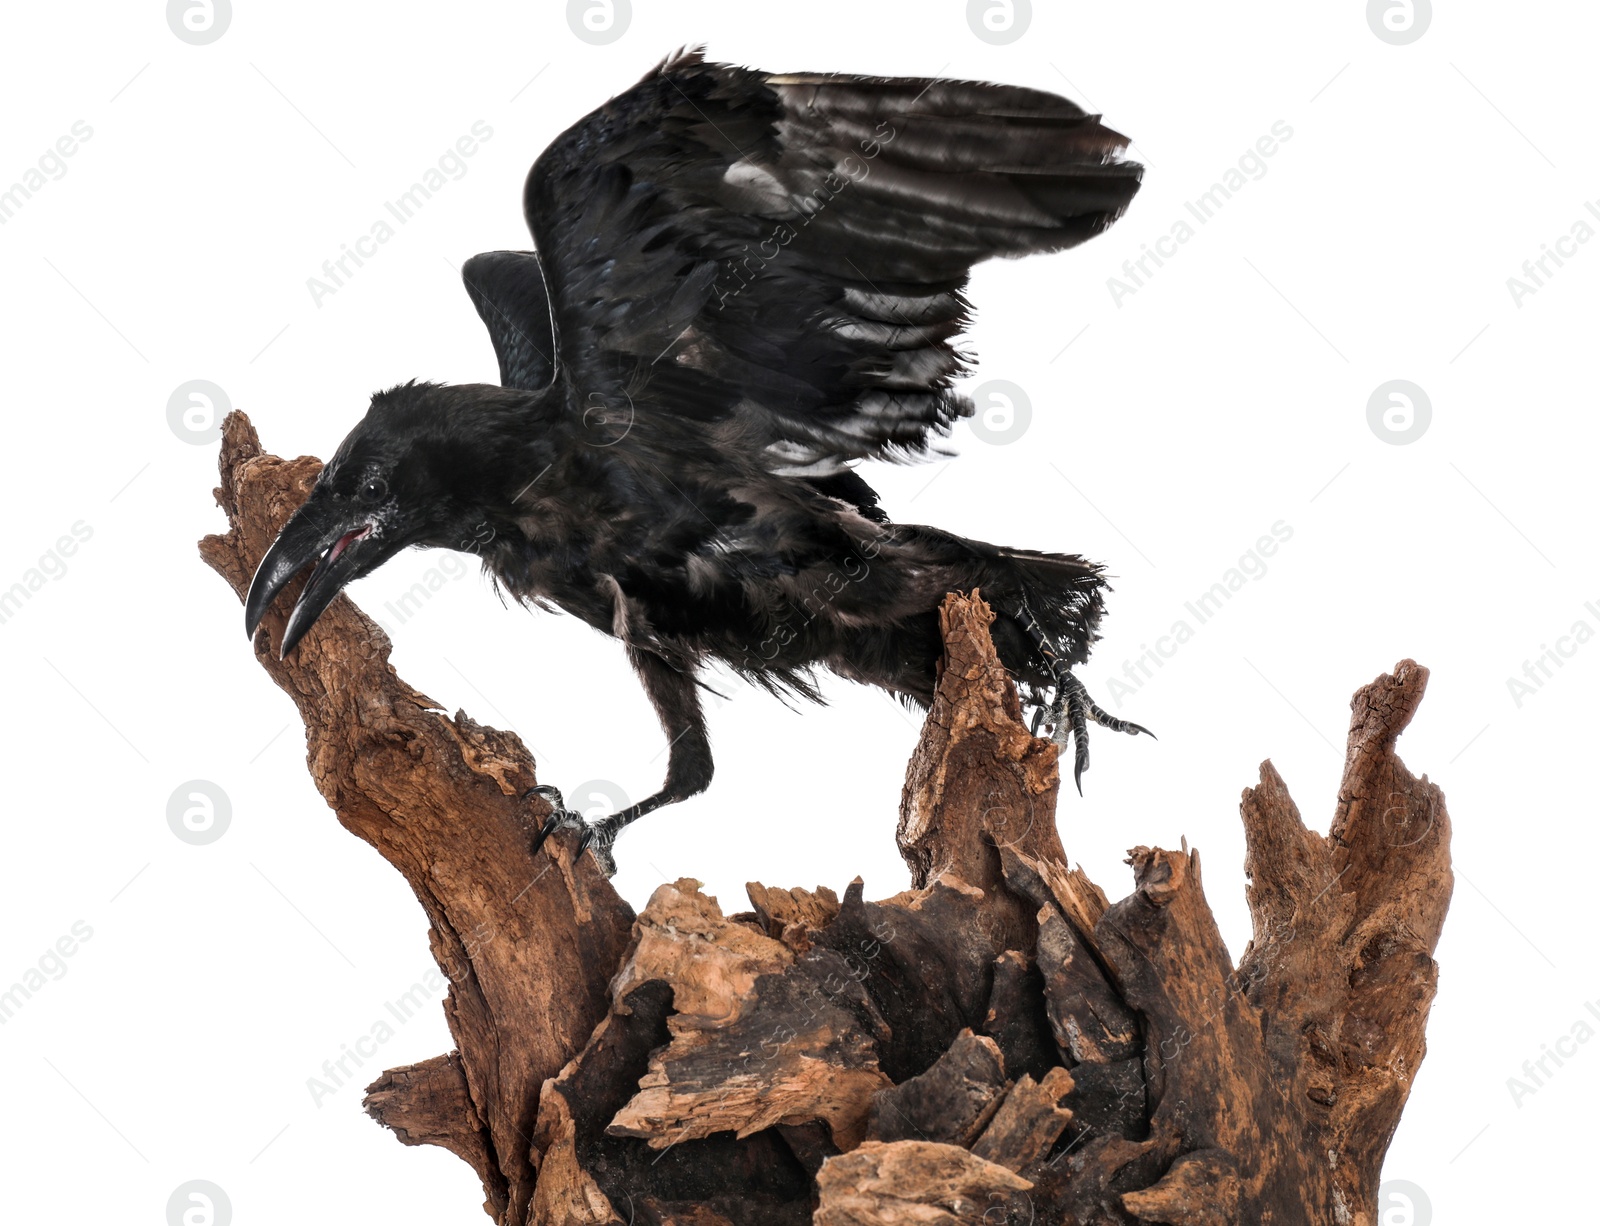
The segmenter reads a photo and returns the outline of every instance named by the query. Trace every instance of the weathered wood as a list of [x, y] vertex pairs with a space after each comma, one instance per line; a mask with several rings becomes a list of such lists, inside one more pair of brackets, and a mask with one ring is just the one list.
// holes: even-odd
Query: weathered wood
[[[525, 1221], [535, 1182], [527, 1139], [533, 1131], [539, 1088], [583, 1046], [607, 1006], [606, 984], [625, 951], [633, 915], [590, 858], [571, 866], [571, 836], [564, 836], [556, 855], [531, 856], [529, 839], [548, 809], [517, 799], [535, 780], [532, 758], [515, 734], [481, 726], [459, 711], [454, 718], [399, 679], [388, 660], [390, 644], [383, 632], [345, 597], [336, 598], [289, 659], [277, 659], [277, 642], [302, 584], [297, 580], [279, 597], [253, 642], [258, 662], [296, 704], [306, 729], [308, 764], [313, 780], [344, 827], [369, 843], [404, 875], [430, 920], [430, 950], [451, 984], [445, 1009], [476, 1120], [488, 1143], [485, 1190], [493, 1215], [510, 1224]], [[287, 461], [265, 453], [246, 416], [233, 412], [224, 422], [217, 501], [228, 516], [229, 531], [201, 541], [201, 556], [243, 599], [257, 563], [314, 483], [321, 464], [309, 456]]]
[[1008, 1084], [1003, 1058], [994, 1040], [964, 1029], [947, 1051], [926, 1072], [874, 1094], [865, 1138], [876, 1141], [921, 1140], [949, 1143], [971, 1148], [1000, 1103]]
[[1121, 1001], [1100, 970], [1087, 942], [1057, 913], [1041, 907], [1036, 952], [1037, 963], [1044, 978], [1047, 1006], [1058, 1046], [1079, 1063], [1107, 1064], [1136, 1055], [1140, 1049], [1141, 1037], [1138, 1019]]
[[752, 881], [746, 888], [757, 919], [765, 928], [769, 936], [783, 941], [802, 953], [809, 947], [808, 930], [824, 927], [839, 914], [840, 903], [834, 891], [822, 885], [814, 892], [798, 888], [786, 890], [767, 887]]
[[1072, 1076], [1064, 1067], [1057, 1066], [1049, 1071], [1040, 1083], [1026, 1074], [1008, 1091], [988, 1125], [972, 1148], [976, 1155], [1017, 1172], [1045, 1158], [1072, 1119], [1072, 1111], [1063, 1104], [1074, 1087]]
[[992, 984], [981, 1033], [993, 1038], [1001, 1051], [1006, 1071], [1018, 1077], [1029, 1075], [1041, 1080], [1060, 1060], [1045, 1002], [1044, 979], [1030, 955], [1018, 950], [1007, 950], [992, 963]]
[[903, 856], [912, 869], [914, 885], [919, 888], [948, 873], [983, 889], [1000, 882], [997, 845], [1061, 863], [1066, 859], [1053, 818], [1060, 781], [1055, 745], [1030, 735], [1023, 723], [1018, 689], [995, 654], [988, 629], [995, 616], [977, 596], [947, 600], [939, 612], [946, 653], [935, 697], [926, 719], [922, 738], [909, 764], [896, 839]]
[[[853, 1152], [827, 1162], [819, 1176], [820, 1204], [814, 1218], [815, 1226], [980, 1226], [993, 1221], [1006, 1221], [1031, 1184], [1013, 1172], [981, 1158], [959, 1146], [923, 1141], [904, 1140], [890, 1143], [866, 1142]], [[995, 1217], [996, 1209], [1007, 1212], [1005, 1217]]]
[[827, 1123], [835, 1145], [848, 1150], [861, 1140], [874, 1093], [891, 1083], [878, 1068], [873, 1041], [849, 1008], [824, 991], [788, 946], [722, 917], [715, 900], [700, 894], [695, 881], [660, 887], [636, 922], [634, 949], [613, 984], [613, 994], [624, 994], [643, 983], [660, 980], [673, 990], [673, 1012], [668, 1021], [669, 1045], [653, 1053], [637, 1094], [613, 1119], [607, 1131], [614, 1136], [638, 1137], [659, 1148], [728, 1131], [741, 1138], [778, 1124]]
[[408, 1145], [432, 1144], [446, 1148], [470, 1164], [488, 1189], [497, 1183], [490, 1142], [480, 1116], [473, 1104], [459, 1053], [453, 1052], [423, 1062], [386, 1071], [368, 1089], [363, 1104], [369, 1115], [393, 1131], [401, 1142]]
[[[517, 737], [445, 714], [394, 676], [381, 632], [340, 597], [286, 663], [271, 651], [297, 587], [292, 584], [255, 643], [259, 660], [302, 711], [313, 777], [341, 821], [404, 872], [431, 920], [430, 947], [452, 984], [445, 1010], [458, 1051], [384, 1074], [369, 1090], [367, 1109], [406, 1142], [444, 1145], [479, 1171], [490, 1215], [504, 1226], [887, 1226], [935, 1223], [1304, 1223], [1375, 1226], [1377, 1173], [1425, 1049], [1424, 1029], [1438, 974], [1432, 956], [1450, 896], [1449, 822], [1438, 787], [1407, 772], [1393, 748], [1422, 698], [1427, 672], [1408, 660], [1356, 693], [1339, 800], [1328, 836], [1307, 830], [1270, 762], [1242, 801], [1253, 939], [1235, 967], [1204, 897], [1197, 851], [1133, 848], [1134, 892], [1114, 903], [1064, 856], [1054, 825], [1057, 748], [1026, 733], [1015, 691], [988, 641], [989, 610], [977, 594], [949, 596], [940, 616], [948, 652], [933, 709], [908, 770], [897, 837], [914, 877], [911, 891], [871, 903], [859, 878], [843, 892], [748, 886], [752, 911], [729, 916], [690, 879], [662, 885], [636, 918], [588, 858], [528, 855], [529, 838], [545, 807], [517, 801], [535, 777]], [[317, 475], [316, 460], [268, 457], [239, 414], [225, 423], [220, 500], [231, 531], [202, 543], [202, 554], [242, 595], [259, 556]]]

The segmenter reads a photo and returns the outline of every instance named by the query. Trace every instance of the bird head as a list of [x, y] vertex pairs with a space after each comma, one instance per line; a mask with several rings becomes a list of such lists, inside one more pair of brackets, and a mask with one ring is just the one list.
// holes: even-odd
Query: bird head
[[502, 530], [511, 501], [500, 494], [499, 486], [512, 480], [518, 439], [527, 437], [528, 394], [486, 385], [453, 386], [410, 383], [376, 394], [366, 415], [344, 440], [321, 473], [308, 499], [289, 519], [257, 568], [245, 604], [247, 634], [252, 636], [276, 596], [307, 564], [317, 563], [286, 623], [279, 655], [287, 655], [346, 584], [369, 574], [407, 546], [436, 546], [477, 553]]

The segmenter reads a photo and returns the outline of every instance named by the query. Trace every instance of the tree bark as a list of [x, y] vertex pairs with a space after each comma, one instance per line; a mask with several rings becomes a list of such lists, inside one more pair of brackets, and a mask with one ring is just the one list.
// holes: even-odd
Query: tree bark
[[[368, 1091], [367, 1109], [407, 1144], [441, 1144], [470, 1163], [483, 1181], [488, 1214], [503, 1226], [977, 1223], [1311, 1223], [1375, 1226], [1378, 1172], [1425, 1049], [1424, 1028], [1438, 978], [1433, 954], [1451, 892], [1448, 818], [1439, 788], [1407, 772], [1393, 745], [1418, 708], [1428, 673], [1409, 659], [1355, 693], [1343, 781], [1329, 835], [1308, 831], [1270, 762], [1241, 802], [1253, 938], [1235, 967], [1204, 898], [1198, 851], [1133, 848], [1134, 892], [1116, 903], [1066, 860], [1055, 826], [1057, 749], [1025, 731], [1015, 688], [994, 654], [981, 594], [951, 594], [940, 613], [947, 653], [935, 701], [908, 770], [897, 836], [914, 888], [870, 903], [858, 878], [844, 893], [748, 886], [752, 910], [729, 915], [691, 879], [662, 885], [637, 917], [588, 858], [572, 867], [570, 834], [538, 858], [528, 850], [545, 805], [518, 799], [534, 782], [534, 763], [517, 737], [444, 712], [395, 676], [382, 631], [340, 596], [286, 662], [273, 651], [298, 584], [269, 613], [254, 649], [305, 719], [310, 773], [340, 821], [403, 872], [429, 916], [431, 950], [451, 982], [445, 1010], [457, 1050], [383, 1075]], [[265, 455], [247, 418], [226, 419], [217, 496], [231, 528], [200, 543], [202, 555], [243, 597], [257, 561], [316, 479], [318, 461]]]
[[[627, 950], [634, 915], [589, 857], [572, 867], [570, 844], [542, 857], [530, 855], [530, 836], [548, 809], [517, 799], [535, 782], [533, 761], [517, 736], [480, 725], [459, 711], [454, 718], [400, 680], [388, 662], [389, 641], [347, 597], [338, 597], [296, 651], [280, 662], [275, 648], [302, 583], [296, 581], [267, 615], [253, 642], [258, 661], [295, 702], [306, 727], [308, 765], [314, 782], [344, 827], [369, 843], [404, 875], [429, 917], [431, 952], [451, 983], [444, 1011], [458, 1050], [450, 1056], [384, 1075], [368, 1103], [370, 1111], [408, 1141], [441, 1144], [464, 1157], [484, 1179], [486, 1207], [498, 1222], [524, 1222], [534, 1196], [535, 1168], [531, 1149], [540, 1085], [561, 1071], [606, 1012], [608, 981]], [[235, 412], [224, 423], [217, 499], [229, 517], [229, 532], [202, 540], [201, 555], [243, 598], [259, 560], [289, 515], [308, 495], [322, 466], [313, 457], [285, 460], [263, 453], [249, 419]]]

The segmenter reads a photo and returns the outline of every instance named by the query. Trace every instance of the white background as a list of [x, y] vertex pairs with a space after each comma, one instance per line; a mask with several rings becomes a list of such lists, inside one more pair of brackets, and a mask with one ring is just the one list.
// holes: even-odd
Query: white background
[[[94, 134], [0, 229], [7, 411], [0, 588], [10, 587], [80, 520], [93, 534], [1, 629], [8, 809], [0, 987], [24, 975], [79, 920], [94, 934], [0, 1029], [8, 1221], [162, 1223], [171, 1190], [194, 1178], [225, 1188], [237, 1222], [477, 1222], [478, 1182], [444, 1150], [404, 1148], [360, 1112], [361, 1086], [381, 1070], [450, 1048], [436, 1008], [403, 1026], [353, 1082], [315, 1104], [306, 1083], [429, 969], [423, 915], [395, 872], [340, 828], [308, 780], [294, 709], [253, 662], [236, 597], [196, 556], [196, 539], [223, 526], [211, 499], [216, 450], [175, 436], [166, 401], [187, 380], [215, 381], [278, 454], [329, 454], [378, 388], [409, 378], [494, 380], [493, 354], [456, 273], [474, 251], [525, 245], [519, 193], [528, 164], [553, 136], [685, 42], [709, 41], [712, 57], [766, 67], [994, 79], [1062, 92], [1105, 114], [1149, 165], [1142, 192], [1115, 230], [1074, 252], [980, 269], [972, 284], [980, 374], [1024, 387], [1034, 414], [1020, 441], [997, 447], [960, 428], [954, 463], [867, 472], [893, 515], [1012, 545], [1084, 552], [1117, 575], [1104, 640], [1084, 676], [1098, 694], [1280, 519], [1294, 532], [1267, 567], [1117, 709], [1157, 730], [1160, 742], [1098, 734], [1084, 799], [1062, 798], [1064, 843], [1115, 899], [1131, 886], [1124, 850], [1138, 843], [1200, 847], [1210, 901], [1236, 954], [1248, 939], [1237, 797], [1269, 755], [1317, 829], [1333, 811], [1350, 692], [1409, 654], [1434, 670], [1427, 700], [1399, 748], [1447, 792], [1458, 872], [1428, 1050], [1385, 1171], [1422, 1188], [1440, 1222], [1542, 1217], [1570, 1172], [1590, 1163], [1600, 1043], [1588, 1043], [1520, 1101], [1508, 1086], [1600, 998], [1584, 854], [1596, 808], [1589, 782], [1599, 644], [1586, 644], [1520, 706], [1506, 683], [1600, 602], [1593, 548], [1593, 336], [1600, 242], [1590, 242], [1519, 305], [1506, 284], [1600, 199], [1593, 112], [1594, 6], [1450, 4], [1410, 46], [1376, 38], [1360, 3], [1042, 5], [1013, 44], [980, 41], [959, 2], [643, 3], [610, 46], [579, 41], [559, 4], [237, 4], [224, 37], [197, 47], [173, 35], [159, 3], [11, 7], [5, 16], [0, 186], [19, 178], [80, 119]], [[711, 716], [719, 773], [709, 794], [643, 821], [620, 840], [618, 887], [638, 906], [661, 880], [693, 874], [734, 911], [747, 881], [841, 888], [858, 872], [878, 898], [907, 883], [891, 837], [915, 723], [880, 693], [829, 680], [830, 707], [795, 712], [738, 685]], [[400, 674], [447, 707], [521, 732], [550, 783], [609, 780], [637, 799], [660, 783], [663, 739], [616, 646], [572, 620], [502, 608], [476, 570], [450, 582], [404, 626], [382, 610], [447, 555], [405, 554], [352, 592], [393, 629]], [[315, 305], [306, 283], [480, 119], [494, 132], [450, 183], [337, 293]], [[1293, 138], [1137, 292], [1116, 302], [1106, 284], [1281, 119]], [[1431, 427], [1410, 446], [1385, 443], [1367, 424], [1368, 395], [1389, 379], [1412, 380], [1432, 399]], [[213, 782], [231, 799], [232, 824], [216, 843], [192, 847], [167, 827], [168, 796], [193, 778]]]

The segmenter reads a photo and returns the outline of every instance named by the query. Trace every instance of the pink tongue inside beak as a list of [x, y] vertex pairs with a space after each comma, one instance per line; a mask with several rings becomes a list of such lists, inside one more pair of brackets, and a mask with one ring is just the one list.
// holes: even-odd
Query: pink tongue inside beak
[[367, 525], [360, 528], [346, 533], [334, 544], [328, 556], [329, 563], [335, 561], [352, 541], [365, 537], [371, 531], [371, 526]]

